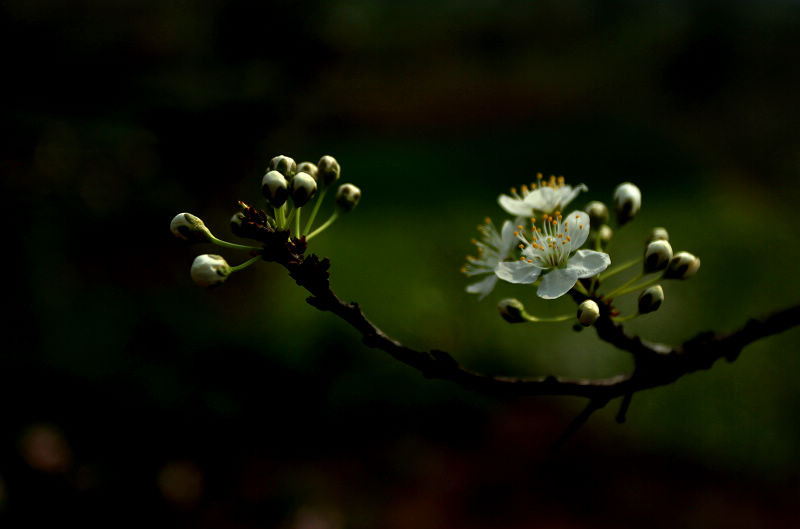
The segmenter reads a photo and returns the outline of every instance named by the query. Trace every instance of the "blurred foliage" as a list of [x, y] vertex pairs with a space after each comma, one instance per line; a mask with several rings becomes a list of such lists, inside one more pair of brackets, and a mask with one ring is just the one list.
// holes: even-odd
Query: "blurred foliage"
[[0, 521], [27, 528], [57, 517], [102, 526], [140, 525], [142, 519], [172, 526], [283, 527], [790, 527], [800, 522], [793, 506], [800, 489], [796, 330], [753, 345], [735, 362], [635, 396], [627, 425], [615, 425], [613, 405], [593, 418], [560, 455], [546, 449], [582, 404], [568, 399], [497, 401], [430, 380], [361, 344], [354, 330], [304, 304], [305, 295], [276, 265], [262, 264], [232, 277], [220, 290], [199, 290], [187, 277], [191, 259], [210, 247], [186, 248], [171, 237], [166, 224], [179, 211], [193, 211], [223, 238], [238, 199], [261, 205], [258, 184], [268, 158], [282, 152], [303, 161], [332, 153], [364, 195], [358, 208], [313, 242], [312, 251], [331, 258], [334, 290], [345, 299], [357, 300], [379, 328], [414, 347], [448, 349], [467, 367], [498, 374], [604, 376], [630, 369], [630, 359], [587, 332], [573, 333], [568, 326], [509, 326], [496, 315], [495, 301], [513, 294], [542, 316], [574, 309], [566, 300], [546, 304], [532, 293], [503, 284], [484, 302], [466, 294], [459, 268], [483, 216], [502, 217], [495, 197], [540, 171], [590, 186], [574, 205], [609, 198], [616, 183], [634, 180], [645, 194], [642, 213], [614, 239], [614, 256], [635, 256], [651, 226], [667, 226], [676, 250], [688, 249], [704, 260], [699, 275], [687, 282], [665, 284], [666, 302], [659, 312], [629, 323], [629, 329], [654, 340], [677, 342], [707, 328], [724, 332], [751, 317], [798, 301], [797, 178], [800, 148], [797, 110], [800, 8], [792, 2], [611, 2], [381, 1], [165, 2], [7, 1], [0, 8], [0, 29], [8, 81], [1, 106], [3, 195], [10, 204], [4, 237], [10, 252], [5, 343], [0, 356], [0, 391], [6, 405], [0, 460]]

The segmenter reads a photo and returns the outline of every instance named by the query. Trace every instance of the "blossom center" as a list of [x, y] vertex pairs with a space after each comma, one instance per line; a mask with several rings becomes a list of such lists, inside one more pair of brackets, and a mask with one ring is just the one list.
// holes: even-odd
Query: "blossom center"
[[546, 179], [544, 178], [542, 173], [537, 173], [537, 181], [532, 183], [529, 185], [523, 184], [518, 191], [516, 187], [510, 188], [510, 193], [512, 197], [519, 199], [524, 199], [529, 194], [539, 188], [549, 187], [553, 189], [558, 189], [563, 187], [566, 185], [564, 176], [558, 176], [552, 175]]
[[[522, 260], [532, 264], [536, 264], [543, 268], [560, 268], [566, 265], [573, 247], [570, 232], [570, 219], [564, 219], [558, 210], [554, 215], [543, 215], [541, 228], [535, 225], [536, 219], [531, 218], [532, 226], [529, 241], [517, 231], [517, 236], [524, 242], [518, 246], [523, 250]], [[572, 220], [573, 232], [583, 228], [582, 224], [575, 228], [581, 216], [576, 215]], [[518, 226], [521, 232], [523, 226]]]

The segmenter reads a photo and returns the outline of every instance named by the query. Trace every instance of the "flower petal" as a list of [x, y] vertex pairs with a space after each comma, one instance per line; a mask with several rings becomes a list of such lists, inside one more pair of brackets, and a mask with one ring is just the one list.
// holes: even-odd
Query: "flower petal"
[[517, 229], [515, 225], [510, 221], [506, 220], [503, 225], [501, 231], [501, 242], [498, 246], [498, 256], [501, 261], [507, 258], [512, 248], [518, 241], [517, 237], [514, 233]]
[[558, 198], [557, 191], [551, 187], [543, 186], [533, 191], [526, 197], [525, 201], [535, 209], [547, 213], [551, 213], [558, 207]]
[[532, 207], [524, 200], [511, 197], [503, 194], [498, 197], [498, 203], [504, 210], [513, 215], [517, 216], [530, 217], [532, 213]]
[[564, 222], [571, 240], [569, 244], [570, 252], [579, 248], [584, 244], [590, 233], [590, 220], [588, 214], [582, 211], [577, 210], [572, 212], [564, 218]]
[[562, 195], [559, 201], [558, 207], [563, 208], [575, 198], [582, 191], [588, 191], [588, 187], [584, 184], [581, 184], [573, 188], [569, 186], [561, 187]]
[[578, 277], [574, 270], [569, 268], [565, 269], [555, 269], [543, 276], [542, 281], [537, 291], [537, 295], [545, 299], [554, 299], [559, 297], [568, 292], [574, 286], [577, 281]]
[[496, 283], [498, 278], [493, 273], [484, 279], [476, 283], [471, 284], [466, 287], [466, 291], [469, 293], [479, 294], [479, 299], [482, 299], [492, 291]]
[[592, 277], [606, 269], [610, 264], [611, 260], [608, 254], [590, 250], [578, 250], [575, 255], [570, 258], [567, 265], [567, 269], [573, 271], [577, 274], [576, 278], [585, 278]]
[[535, 282], [543, 269], [533, 264], [521, 260], [519, 261], [505, 262], [499, 263], [495, 269], [496, 276], [505, 281], [517, 284], [529, 284]]

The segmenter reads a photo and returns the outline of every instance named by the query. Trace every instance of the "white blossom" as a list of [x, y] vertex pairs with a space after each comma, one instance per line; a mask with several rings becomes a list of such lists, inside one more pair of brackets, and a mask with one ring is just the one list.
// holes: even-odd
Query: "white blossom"
[[590, 218], [584, 211], [574, 211], [564, 218], [558, 213], [554, 216], [544, 215], [541, 228], [534, 226], [528, 240], [521, 230], [515, 233], [521, 242], [522, 252], [521, 261], [502, 262], [497, 265], [495, 273], [500, 279], [513, 283], [524, 284], [533, 283], [542, 277], [536, 295], [546, 299], [558, 298], [574, 287], [578, 279], [592, 277], [606, 269], [610, 263], [610, 257], [605, 253], [589, 250], [580, 250], [590, 232]]
[[519, 193], [512, 187], [511, 196], [503, 194], [499, 196], [498, 203], [507, 212], [517, 217], [529, 217], [538, 212], [549, 214], [562, 209], [582, 191], [587, 191], [588, 187], [583, 184], [573, 187], [564, 183], [564, 177], [551, 176], [549, 180], [544, 180], [538, 174], [538, 183], [532, 184], [530, 189], [524, 185]]
[[509, 220], [505, 221], [499, 233], [492, 222], [487, 218], [484, 224], [478, 227], [482, 234], [482, 241], [472, 240], [478, 249], [478, 257], [467, 256], [468, 263], [461, 270], [468, 276], [490, 274], [485, 279], [467, 286], [466, 292], [478, 294], [481, 300], [492, 291], [498, 279], [495, 273], [499, 265], [507, 259], [517, 239], [514, 226]]

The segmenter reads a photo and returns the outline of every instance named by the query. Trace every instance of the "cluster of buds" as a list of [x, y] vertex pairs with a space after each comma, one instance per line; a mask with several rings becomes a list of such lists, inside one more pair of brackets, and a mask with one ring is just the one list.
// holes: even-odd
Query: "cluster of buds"
[[[341, 167], [333, 156], [323, 156], [317, 163], [305, 162], [298, 164], [290, 157], [280, 155], [271, 159], [261, 182], [262, 193], [268, 204], [269, 212], [261, 212], [268, 230], [285, 233], [287, 240], [290, 236], [308, 241], [330, 227], [340, 214], [353, 210], [360, 200], [361, 190], [350, 183], [339, 185], [335, 194], [334, 209], [329, 218], [318, 227], [313, 226], [326, 192], [340, 179]], [[174, 236], [180, 239], [193, 242], [209, 242], [221, 247], [250, 253], [250, 259], [237, 266], [230, 266], [223, 257], [215, 254], [204, 254], [197, 257], [192, 264], [190, 275], [197, 285], [209, 287], [222, 284], [230, 274], [250, 266], [262, 258], [263, 246], [252, 246], [229, 242], [215, 237], [200, 218], [190, 213], [180, 213], [172, 219], [170, 228]], [[241, 210], [231, 217], [231, 229], [236, 235], [247, 236], [242, 227], [246, 215]], [[310, 215], [301, 227], [301, 209], [315, 199]]]
[[[566, 184], [563, 177], [544, 178], [539, 174], [535, 183], [521, 187], [522, 191], [512, 188], [510, 195], [501, 195], [497, 202], [513, 218], [504, 222], [499, 230], [488, 218], [479, 228], [482, 234], [481, 241], [474, 241], [478, 250], [477, 257], [468, 257], [462, 272], [469, 276], [486, 275], [484, 279], [467, 287], [467, 291], [484, 297], [489, 294], [498, 280], [516, 284], [531, 284], [537, 286], [538, 297], [551, 300], [568, 293], [578, 304], [577, 316], [536, 317], [526, 312], [524, 305], [515, 298], [504, 299], [498, 305], [499, 314], [510, 323], [572, 320], [576, 329], [592, 326], [601, 316], [621, 321], [658, 310], [664, 299], [664, 290], [658, 282], [670, 279], [688, 279], [698, 271], [701, 261], [689, 252], [673, 253], [667, 229], [655, 227], [647, 239], [642, 256], [632, 261], [610, 268], [612, 257], [606, 253], [615, 231], [634, 220], [642, 207], [642, 194], [637, 186], [629, 182], [621, 183], [613, 193], [613, 209], [600, 201], [590, 201], [583, 210], [563, 215], [560, 211], [582, 191], [588, 191], [584, 184], [573, 187]], [[632, 315], [621, 317], [613, 304], [618, 297], [639, 291], [638, 310]], [[606, 292], [602, 290], [607, 280], [637, 265], [641, 265], [640, 272], [626, 282]], [[656, 275], [647, 281], [646, 275]]]
[[[612, 304], [615, 299], [626, 294], [639, 292], [637, 310], [634, 314], [626, 317], [614, 316], [615, 321], [622, 321], [658, 310], [664, 299], [664, 288], [659, 284], [662, 280], [671, 279], [683, 280], [692, 277], [700, 268], [700, 259], [685, 251], [674, 253], [670, 243], [668, 231], [661, 226], [652, 229], [646, 240], [642, 257], [627, 262], [609, 270], [597, 277], [590, 285], [590, 295], [608, 306], [610, 315], [617, 313]], [[632, 183], [626, 182], [616, 187], [613, 197], [615, 220], [618, 228], [632, 221], [641, 209], [642, 197], [640, 189]], [[597, 248], [606, 248], [614, 233], [608, 223], [610, 217], [608, 208], [602, 202], [594, 201], [586, 205], [585, 211], [590, 215], [594, 237], [590, 239]], [[607, 280], [616, 274], [635, 267], [641, 262], [641, 270], [627, 281], [606, 293], [600, 292], [601, 282]], [[655, 275], [650, 280], [644, 280], [647, 275]]]
[[[263, 195], [273, 210], [273, 214], [268, 217], [273, 228], [280, 230], [288, 230], [296, 237], [305, 236], [308, 241], [329, 227], [341, 212], [349, 212], [359, 203], [361, 190], [352, 184], [343, 184], [338, 187], [335, 196], [335, 210], [331, 218], [316, 229], [312, 231], [313, 224], [322, 201], [329, 188], [340, 179], [341, 171], [340, 164], [331, 156], [325, 155], [315, 164], [308, 161], [297, 164], [294, 159], [282, 154], [271, 159], [261, 182]], [[301, 228], [301, 211], [316, 195], [316, 200], [305, 226]]]

